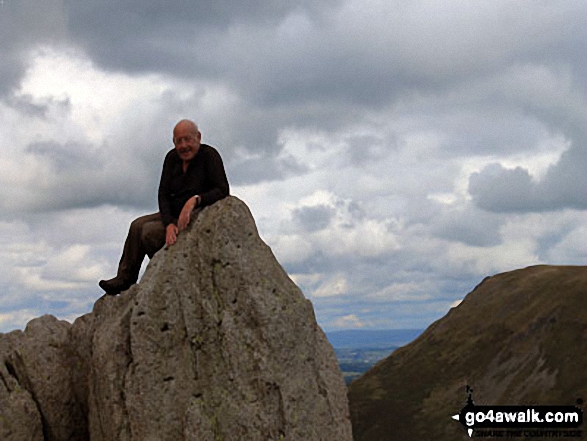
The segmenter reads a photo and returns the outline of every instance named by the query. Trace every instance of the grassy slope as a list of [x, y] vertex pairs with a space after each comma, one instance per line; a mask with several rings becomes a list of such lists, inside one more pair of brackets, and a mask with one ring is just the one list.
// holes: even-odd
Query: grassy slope
[[453, 440], [468, 439], [462, 426], [449, 417], [462, 409], [466, 399], [465, 387], [468, 383], [474, 390], [475, 404], [574, 404], [577, 398], [587, 398], [587, 267], [537, 266], [497, 275], [486, 279], [466, 297], [462, 303], [432, 325], [415, 341], [390, 355], [350, 386], [349, 396], [355, 441]]

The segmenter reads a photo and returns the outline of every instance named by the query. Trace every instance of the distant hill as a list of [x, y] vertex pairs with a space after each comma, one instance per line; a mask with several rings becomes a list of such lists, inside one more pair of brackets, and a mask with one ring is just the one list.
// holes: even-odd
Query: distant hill
[[349, 396], [354, 441], [387, 441], [422, 440], [449, 441], [469, 439], [463, 427], [450, 417], [460, 411], [466, 402], [465, 385], [471, 385], [476, 405], [522, 404], [527, 405], [574, 405], [578, 399], [587, 399], [587, 273], [587, 267], [563, 266], [536, 266], [488, 277], [473, 290], [458, 307], [451, 309], [447, 315], [433, 324], [413, 342], [397, 350], [350, 385]]
[[421, 329], [400, 329], [378, 330], [348, 330], [325, 332], [329, 341], [334, 348], [377, 348], [400, 347], [410, 342], [420, 335], [424, 331]]

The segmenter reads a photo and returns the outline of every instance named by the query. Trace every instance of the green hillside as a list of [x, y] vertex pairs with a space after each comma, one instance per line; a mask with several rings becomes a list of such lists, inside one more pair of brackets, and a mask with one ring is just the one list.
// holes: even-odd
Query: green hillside
[[496, 405], [501, 404], [550, 404], [573, 405], [578, 398], [587, 399], [587, 267], [557, 266], [536, 266], [488, 277], [469, 294], [461, 304], [431, 326], [416, 340], [392, 354], [350, 385], [349, 398], [355, 441], [456, 440], [469, 439], [461, 425], [449, 417], [460, 411], [466, 401], [465, 388], [469, 384], [473, 389], [476, 404]]

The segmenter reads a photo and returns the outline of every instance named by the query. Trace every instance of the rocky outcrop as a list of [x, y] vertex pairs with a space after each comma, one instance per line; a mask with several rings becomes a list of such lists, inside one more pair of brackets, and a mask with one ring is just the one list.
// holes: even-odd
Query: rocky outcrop
[[70, 324], [49, 315], [30, 321], [24, 332], [17, 331], [4, 335], [0, 334], [0, 439], [29, 441], [36, 440], [75, 440], [87, 439], [84, 421], [85, 417], [75, 396], [71, 381], [72, 374], [77, 367], [70, 364], [72, 349], [69, 340]]
[[258, 235], [253, 219], [245, 204], [236, 198], [229, 197], [203, 210], [186, 233], [180, 235], [177, 244], [156, 254], [150, 263], [140, 283], [116, 297], [101, 297], [91, 313], [81, 317], [72, 325], [47, 316], [31, 321], [24, 332], [17, 331], [0, 336], [0, 440], [84, 440], [101, 441], [124, 440], [157, 441], [174, 440], [352, 440], [344, 383], [332, 349], [316, 322], [311, 304], [289, 278]]
[[542, 265], [504, 273], [487, 278], [465, 298], [461, 304], [431, 326], [411, 344], [399, 349], [350, 385], [349, 398], [355, 441], [402, 441], [408, 439], [460, 440], [469, 438], [462, 426], [451, 418], [463, 408], [467, 400], [466, 385], [472, 387], [476, 405], [574, 405], [577, 399], [587, 398], [587, 371], [583, 368], [587, 362], [587, 310], [585, 306], [587, 291], [587, 267], [557, 266]]

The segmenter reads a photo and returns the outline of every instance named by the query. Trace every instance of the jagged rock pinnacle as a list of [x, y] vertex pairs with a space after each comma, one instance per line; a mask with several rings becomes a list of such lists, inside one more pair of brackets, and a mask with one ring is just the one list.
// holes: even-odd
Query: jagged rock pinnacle
[[[235, 197], [229, 197], [203, 210], [186, 233], [180, 235], [177, 244], [156, 254], [139, 283], [117, 297], [105, 296], [97, 301], [92, 312], [81, 317], [72, 325], [47, 316], [31, 321], [24, 333], [17, 331], [0, 336], [0, 437], [7, 440], [88, 440], [94, 441], [135, 440], [139, 441], [218, 440], [352, 440], [345, 386], [332, 349], [316, 322], [312, 306], [277, 262], [270, 249], [259, 237], [253, 218], [245, 204]], [[44, 384], [52, 384], [46, 392], [40, 393]], [[64, 408], [71, 411], [59, 417]], [[43, 349], [38, 342], [48, 342]]]

